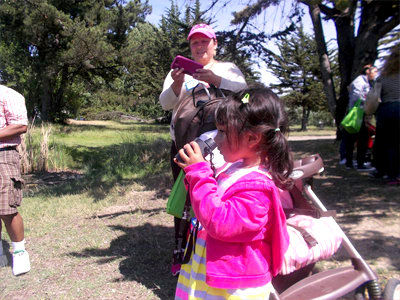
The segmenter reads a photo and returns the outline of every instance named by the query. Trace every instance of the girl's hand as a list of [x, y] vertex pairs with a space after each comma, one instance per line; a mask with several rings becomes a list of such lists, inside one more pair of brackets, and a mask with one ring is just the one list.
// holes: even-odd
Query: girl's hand
[[183, 148], [179, 150], [179, 154], [183, 161], [183, 163], [174, 158], [174, 162], [178, 164], [182, 169], [186, 168], [186, 167], [199, 162], [204, 162], [205, 160], [201, 152], [199, 145], [194, 141], [193, 141], [189, 143], [191, 144], [186, 144]]
[[219, 87], [221, 83], [222, 78], [214, 73], [213, 71], [206, 69], [197, 69], [193, 76], [195, 79], [206, 82], [210, 84], [212, 84], [217, 87]]

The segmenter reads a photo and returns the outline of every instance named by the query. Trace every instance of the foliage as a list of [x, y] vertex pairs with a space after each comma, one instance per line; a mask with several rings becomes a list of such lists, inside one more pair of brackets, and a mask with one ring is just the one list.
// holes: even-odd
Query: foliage
[[170, 69], [170, 63], [172, 60], [168, 54], [170, 45], [168, 40], [162, 32], [162, 31], [150, 24], [146, 23], [140, 25], [134, 29], [128, 39], [128, 46], [122, 51], [123, 55], [123, 62], [126, 67], [126, 73], [122, 77], [130, 81], [130, 85], [129, 93], [132, 99], [132, 110], [141, 115], [147, 117], [159, 117], [163, 114], [158, 101], [159, 95], [162, 89], [163, 80]]
[[279, 50], [280, 54], [272, 56], [269, 66], [271, 71], [281, 83], [271, 85], [271, 87], [277, 89], [279, 93], [284, 95], [284, 98], [291, 111], [295, 111], [296, 107], [302, 107], [301, 130], [303, 131], [307, 130], [308, 119], [311, 111], [316, 111], [327, 110], [326, 103], [326, 99], [323, 93], [323, 89], [319, 67], [315, 39], [305, 33], [302, 26], [296, 28], [296, 31], [286, 38], [277, 40], [276, 44]]
[[[335, 107], [335, 118], [338, 125], [344, 116], [348, 102], [348, 97], [347, 88], [350, 84], [352, 80], [358, 76], [365, 65], [374, 63], [378, 56], [378, 49], [379, 41], [388, 33], [400, 24], [400, 5], [398, 1], [381, 1], [377, 0], [367, 1], [322, 1], [298, 0], [310, 8], [310, 15], [321, 19], [321, 12], [326, 20], [333, 20], [335, 24], [337, 35], [340, 79], [340, 91], [338, 99], [330, 99], [333, 94], [326, 90], [329, 104], [332, 112]], [[316, 34], [320, 31], [317, 24], [314, 21], [314, 28], [317, 38], [317, 42], [321, 48], [326, 48], [326, 44], [322, 34]], [[328, 72], [328, 65], [321, 64], [321, 72]], [[325, 86], [329, 86], [329, 80], [324, 81]], [[319, 51], [320, 57], [325, 54]], [[334, 86], [330, 86], [331, 92]]]
[[[187, 36], [192, 26], [198, 23], [211, 23], [211, 18], [201, 9], [200, 0], [195, 1], [193, 6], [187, 5], [181, 12], [173, 0], [170, 8], [162, 18], [159, 27], [145, 22], [146, 15], [152, 11], [147, 1], [96, 0], [74, 1], [46, 0], [0, 1], [0, 34], [2, 38], [0, 45], [0, 81], [17, 90], [26, 97], [29, 116], [54, 122], [62, 122], [68, 118], [88, 118], [116, 110], [129, 115], [139, 115], [146, 118], [168, 117], [169, 112], [164, 112], [158, 102], [164, 79], [170, 68], [171, 60], [179, 54], [190, 58], [190, 51]], [[252, 40], [260, 38], [250, 32], [246, 32], [246, 39], [239, 39], [238, 31], [217, 33], [219, 43], [217, 59], [231, 61], [237, 64], [249, 81], [259, 80], [259, 75], [254, 70], [253, 56], [257, 43]]]
[[[318, 24], [314, 23], [320, 61], [320, 67], [324, 82], [324, 89], [332, 115], [340, 122], [348, 102], [347, 87], [355, 77], [359, 75], [364, 65], [375, 61], [378, 55], [377, 49], [379, 40], [400, 24], [399, 1], [383, 1], [375, 0], [369, 1], [315, 0], [298, 0], [296, 4], [303, 3], [310, 9], [310, 15], [315, 14], [317, 20], [321, 21], [321, 12], [329, 20], [333, 20], [336, 25], [340, 79], [340, 90], [338, 100], [335, 95], [335, 88], [332, 82], [330, 63], [325, 53], [326, 43]], [[286, 3], [281, 0], [256, 0], [249, 2], [244, 10], [235, 14], [234, 24], [241, 25], [243, 29], [254, 26], [249, 22], [270, 6]], [[287, 34], [294, 23], [298, 22], [303, 9], [298, 5], [292, 8], [290, 15], [292, 22], [281, 34]], [[270, 52], [266, 51], [266, 56], [270, 55]]]
[[[11, 65], [12, 71], [7, 70], [8, 61], [0, 60], [0, 74], [2, 81], [18, 80], [20, 84], [29, 96], [30, 107], [29, 114], [39, 112], [42, 119], [53, 121], [62, 121], [69, 116], [73, 116], [77, 107], [84, 103], [70, 96], [77, 96], [82, 99], [86, 91], [94, 88], [98, 77], [104, 78], [109, 83], [123, 71], [120, 50], [125, 47], [129, 33], [140, 23], [144, 22], [145, 16], [151, 11], [148, 2], [108, 0], [99, 1], [93, 0], [80, 1], [38, 0], [25, 0], [23, 1], [0, 1], [0, 34], [4, 43], [11, 46], [0, 48], [1, 54], [13, 52], [22, 55]], [[23, 65], [30, 73], [22, 83], [16, 75]]]
[[[255, 54], [260, 48], [256, 45], [259, 45], [259, 41], [265, 37], [261, 34], [255, 34], [250, 31], [243, 32], [238, 29], [227, 31], [217, 31], [216, 34], [218, 43], [216, 59], [223, 61], [227, 61], [235, 63], [243, 73], [247, 81], [252, 82], [260, 79], [260, 74], [255, 71]], [[211, 18], [206, 17], [207, 8], [204, 12], [200, 8], [200, 1], [196, 0], [194, 8], [186, 6], [183, 16], [178, 10], [178, 7], [171, 2], [171, 7], [168, 11], [167, 16], [162, 18], [160, 29], [165, 33], [167, 38], [171, 41], [171, 47], [170, 51], [172, 58], [179, 54], [190, 58], [190, 50], [188, 41], [186, 40], [192, 26], [199, 23], [213, 24]]]

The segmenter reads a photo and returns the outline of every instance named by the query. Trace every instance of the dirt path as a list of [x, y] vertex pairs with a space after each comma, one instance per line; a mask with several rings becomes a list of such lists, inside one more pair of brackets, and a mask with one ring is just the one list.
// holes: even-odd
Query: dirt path
[[299, 141], [316, 140], [335, 140], [336, 138], [336, 136], [330, 135], [324, 136], [320, 136], [316, 135], [314, 136], [289, 136], [289, 141]]

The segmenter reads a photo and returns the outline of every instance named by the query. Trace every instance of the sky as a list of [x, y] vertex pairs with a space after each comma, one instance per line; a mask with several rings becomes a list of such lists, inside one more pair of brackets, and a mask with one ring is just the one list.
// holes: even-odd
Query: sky
[[[293, 0], [284, 0], [279, 7], [274, 6], [269, 8], [261, 14], [254, 20], [255, 26], [253, 27], [255, 32], [259, 30], [263, 31], [267, 33], [272, 33], [284, 28], [290, 21], [287, 16], [291, 8], [291, 4]], [[215, 31], [221, 31], [234, 29], [234, 26], [230, 25], [230, 21], [233, 19], [232, 12], [242, 10], [248, 1], [242, 0], [231, 0], [229, 4], [224, 7], [220, 4], [217, 4], [207, 16], [212, 15], [216, 21], [212, 25]], [[146, 20], [158, 26], [162, 15], [166, 13], [166, 9], [170, 9], [170, 1], [164, 0], [149, 0], [149, 3], [152, 7], [152, 14], [148, 16]], [[266, 85], [278, 82], [274, 76], [270, 73], [263, 63], [257, 70], [261, 72], [262, 80]], [[325, 38], [327, 42], [331, 39], [336, 39], [336, 33], [333, 22], [329, 21], [323, 23]], [[313, 33], [312, 23], [307, 10], [303, 18], [303, 25], [306, 32]], [[181, 11], [183, 11], [187, 4], [194, 5], [195, 1], [193, 0], [172, 0], [177, 4]], [[201, 3], [201, 9], [205, 9], [211, 4], [212, 0], [203, 0]], [[277, 52], [277, 48], [273, 42], [269, 42], [268, 46], [270, 50]], [[221, 3], [227, 1], [220, 1]]]

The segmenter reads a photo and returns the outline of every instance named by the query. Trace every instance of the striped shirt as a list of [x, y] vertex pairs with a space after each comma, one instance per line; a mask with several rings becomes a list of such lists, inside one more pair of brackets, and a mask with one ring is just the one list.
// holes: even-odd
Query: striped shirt
[[382, 103], [393, 102], [400, 102], [400, 74], [395, 74], [397, 75], [390, 76], [384, 77], [386, 76], [380, 76], [377, 80], [377, 82], [381, 82], [382, 83], [381, 96]]
[[[0, 84], [0, 131], [6, 127], [10, 125], [28, 125], [27, 112], [25, 104], [25, 98], [20, 94], [14, 90]], [[21, 142], [21, 137], [15, 137], [8, 140], [0, 141], [0, 148], [12, 146], [18, 146]]]

